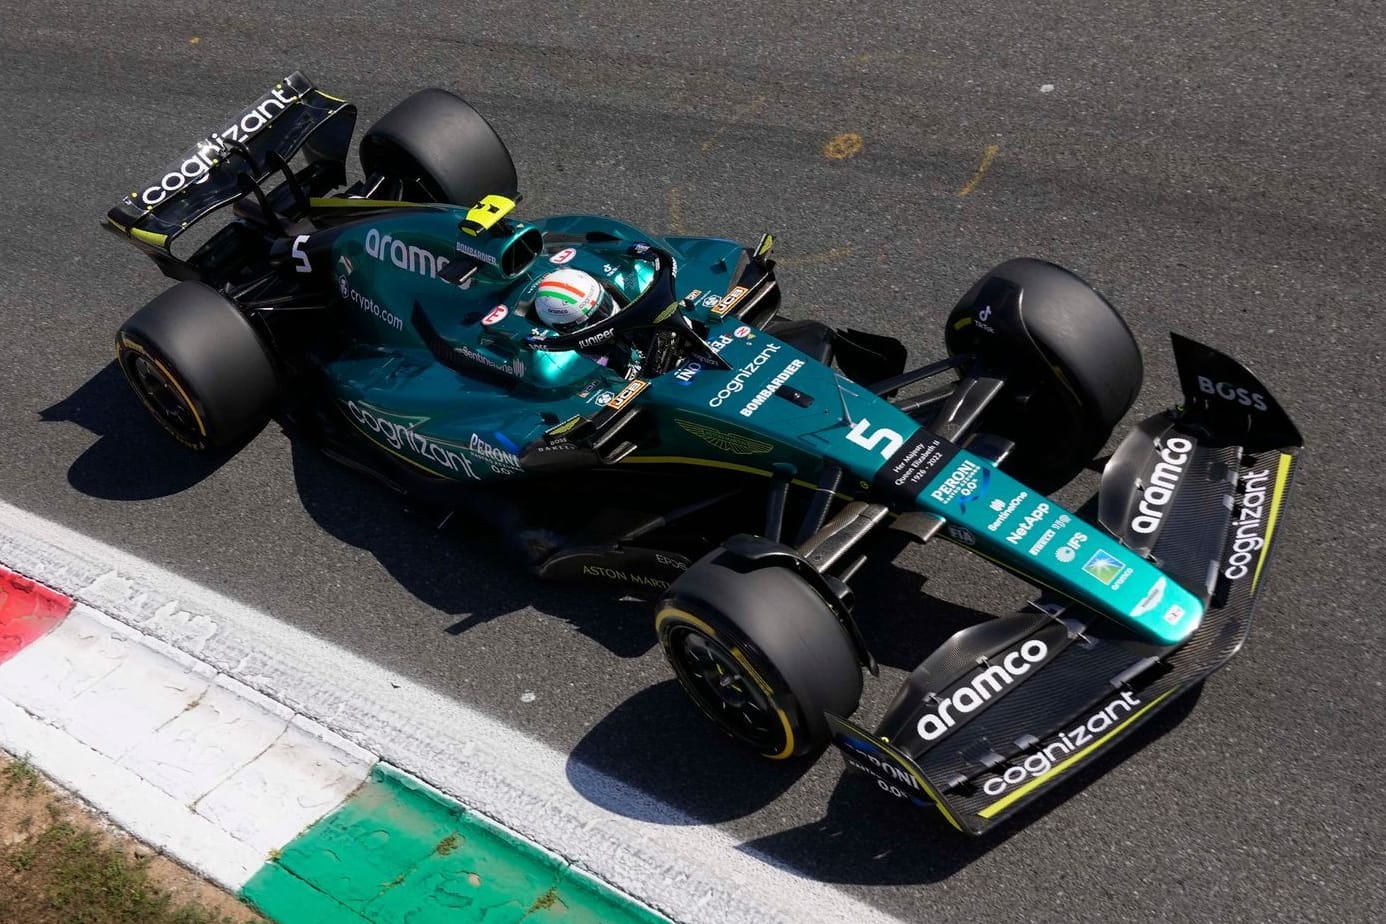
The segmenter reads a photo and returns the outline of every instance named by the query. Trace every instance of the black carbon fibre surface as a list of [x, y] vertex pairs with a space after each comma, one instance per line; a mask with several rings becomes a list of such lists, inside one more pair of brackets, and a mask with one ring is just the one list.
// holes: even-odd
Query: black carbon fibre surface
[[[909, 676], [906, 686], [913, 687], [921, 697], [931, 692], [941, 694], [962, 675], [976, 668], [980, 658], [999, 653], [1016, 646], [1026, 638], [1050, 625], [1048, 617], [1033, 612], [1002, 617], [958, 632], [933, 651]], [[908, 721], [908, 716], [896, 716], [894, 704], [881, 721], [881, 729], [893, 732]]]
[[1100, 523], [1130, 547], [1148, 554], [1165, 572], [1205, 600], [1211, 595], [1230, 518], [1240, 447], [1200, 441], [1198, 432], [1165, 413], [1146, 419], [1123, 442], [1104, 471], [1099, 508]]
[[[1221, 561], [1222, 565], [1212, 607], [1205, 619], [1205, 625], [1188, 643], [1169, 657], [1168, 662], [1176, 676], [1192, 679], [1199, 676], [1203, 665], [1220, 666], [1240, 649], [1250, 631], [1254, 608], [1271, 554], [1285, 512], [1298, 459], [1296, 449], [1266, 452], [1244, 457], [1239, 470], [1237, 507]], [[1237, 535], [1251, 527], [1262, 542], [1257, 568], [1239, 576], [1233, 569], [1239, 554], [1236, 550]], [[1258, 504], [1248, 505], [1248, 483], [1259, 486], [1264, 495]], [[1260, 515], [1253, 519], [1247, 511], [1258, 509]], [[1267, 534], [1273, 523], [1277, 535]]]
[[[1012, 694], [1001, 698], [964, 728], [916, 758], [931, 780], [946, 780], [960, 774], [973, 779], [986, 769], [970, 756], [978, 753], [978, 743], [985, 742], [990, 750], [1008, 759], [1023, 751], [1023, 738], [1044, 739], [1119, 689], [1111, 680], [1151, 653], [1151, 648], [1130, 639], [1126, 645], [1087, 632], [1067, 644], [1054, 660], [1014, 687]], [[963, 803], [969, 810], [981, 807]]]
[[[922, 721], [930, 726], [934, 736], [945, 735], [938, 744], [939, 750], [968, 749], [965, 743], [980, 736], [977, 729], [1032, 678], [1047, 674], [1066, 655], [1073, 640], [1064, 624], [1045, 616], [1029, 614], [998, 621], [997, 629], [1010, 625], [1010, 639], [1003, 645], [984, 649], [981, 644], [991, 626], [986, 624], [958, 633], [943, 647], [943, 657], [931, 656], [911, 676], [877, 731], [917, 757], [930, 750], [930, 741], [920, 741]], [[963, 690], [966, 701], [958, 705], [957, 695]], [[1005, 638], [997, 632], [992, 637]]]
[[[1196, 444], [1190, 459], [1190, 472], [1170, 506], [1168, 526], [1162, 531], [1153, 551], [1153, 559], [1166, 573], [1206, 601], [1212, 593], [1216, 571], [1232, 514], [1232, 496], [1240, 451], [1238, 447], [1207, 447]], [[1179, 431], [1172, 429], [1166, 435], [1166, 439]]]

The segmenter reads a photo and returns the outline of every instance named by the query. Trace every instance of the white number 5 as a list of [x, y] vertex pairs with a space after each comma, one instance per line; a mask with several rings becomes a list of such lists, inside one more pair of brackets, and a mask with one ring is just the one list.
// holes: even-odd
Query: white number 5
[[848, 440], [868, 450], [877, 450], [882, 442], [886, 444], [884, 448], [879, 449], [879, 454], [887, 460], [903, 446], [904, 439], [899, 433], [891, 429], [883, 427], [877, 429], [868, 438], [867, 431], [870, 426], [869, 419], [863, 418], [853, 426], [847, 436]]
[[308, 256], [302, 248], [302, 244], [308, 240], [310, 236], [306, 234], [302, 234], [295, 238], [291, 249], [291, 254], [296, 260], [296, 272], [301, 273], [312, 273], [312, 268]]

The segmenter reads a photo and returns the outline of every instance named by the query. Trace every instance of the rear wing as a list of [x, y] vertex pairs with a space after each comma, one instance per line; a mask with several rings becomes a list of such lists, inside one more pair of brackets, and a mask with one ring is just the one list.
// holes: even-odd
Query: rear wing
[[197, 272], [185, 262], [172, 256], [173, 240], [206, 215], [257, 190], [272, 174], [283, 172], [286, 182], [293, 182], [287, 162], [302, 149], [310, 163], [341, 174], [336, 182], [344, 182], [344, 165], [356, 117], [356, 107], [315, 88], [304, 75], [296, 71], [279, 82], [244, 111], [199, 140], [158, 175], [135, 187], [108, 213], [103, 226], [130, 239], [138, 248], [150, 255], [165, 273], [176, 278], [197, 278]]

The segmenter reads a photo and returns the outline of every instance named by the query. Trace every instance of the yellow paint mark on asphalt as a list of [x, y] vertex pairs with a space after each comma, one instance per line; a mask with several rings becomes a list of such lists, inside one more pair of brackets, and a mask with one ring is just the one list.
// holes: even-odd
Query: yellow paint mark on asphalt
[[670, 230], [677, 235], [688, 235], [688, 229], [683, 225], [682, 204], [683, 189], [679, 185], [669, 188], [667, 195], [669, 226]]
[[189, 44], [196, 45], [200, 43], [200, 36], [192, 36], [189, 41]]
[[822, 252], [798, 256], [793, 256], [777, 259], [777, 265], [782, 267], [789, 266], [797, 266], [815, 264], [832, 263], [855, 254], [856, 246], [850, 246], [836, 247]]
[[863, 148], [863, 140], [859, 134], [852, 132], [845, 132], [835, 136], [827, 142], [823, 149], [823, 156], [833, 160], [841, 160], [856, 156]]
[[730, 126], [758, 113], [768, 101], [768, 95], [760, 94], [753, 99], [743, 109], [733, 114], [732, 118], [718, 129], [712, 137], [703, 142], [700, 147], [702, 152], [706, 153], [714, 147]]
[[966, 197], [976, 188], [999, 152], [999, 145], [991, 144], [986, 147], [981, 163], [972, 177], [964, 187], [957, 193], [961, 197]]

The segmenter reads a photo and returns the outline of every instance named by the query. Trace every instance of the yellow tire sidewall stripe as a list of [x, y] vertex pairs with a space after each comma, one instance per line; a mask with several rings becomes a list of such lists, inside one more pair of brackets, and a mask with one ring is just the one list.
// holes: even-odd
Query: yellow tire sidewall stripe
[[[796, 742], [793, 730], [788, 716], [775, 701], [776, 691], [751, 664], [739, 647], [734, 646], [726, 646], [734, 658], [746, 671], [751, 678], [767, 697], [777, 714], [785, 737], [785, 747], [778, 753], [764, 756], [781, 761], [793, 755]], [[664, 623], [672, 619], [688, 624], [719, 644], [725, 644], [714, 628], [703, 620], [678, 607], [666, 606], [656, 615], [656, 631], [659, 633]]]
[[[122, 333], [117, 344], [117, 357], [119, 361], [121, 348], [132, 350], [140, 354], [153, 364], [176, 391], [192, 414], [200, 434], [205, 438], [207, 434], [206, 426], [197, 407], [177, 377], [158, 359], [153, 356], [137, 342]], [[149, 406], [148, 400], [140, 393], [141, 399]]]

